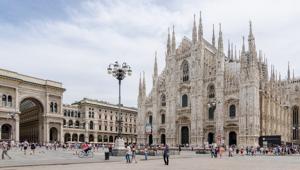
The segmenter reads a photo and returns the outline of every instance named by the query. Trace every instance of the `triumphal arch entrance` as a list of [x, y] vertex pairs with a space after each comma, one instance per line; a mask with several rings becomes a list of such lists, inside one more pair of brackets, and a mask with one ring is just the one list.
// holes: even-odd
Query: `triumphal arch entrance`
[[63, 126], [62, 101], [64, 89], [61, 83], [53, 81], [36, 78], [24, 75], [11, 71], [0, 69], [0, 140], [13, 140], [17, 142], [21, 142], [26, 140], [29, 142], [35, 142], [43, 144], [55, 141], [59, 142], [63, 141]]

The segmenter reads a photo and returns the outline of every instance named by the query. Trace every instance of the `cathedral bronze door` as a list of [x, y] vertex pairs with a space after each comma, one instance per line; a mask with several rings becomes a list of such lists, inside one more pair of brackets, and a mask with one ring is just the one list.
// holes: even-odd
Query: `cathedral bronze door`
[[151, 145], [153, 144], [153, 138], [152, 134], [150, 134], [148, 139], [149, 141], [148, 140], [150, 146]]
[[187, 126], [183, 126], [182, 128], [181, 126], [181, 144], [184, 145], [189, 144], [189, 130]]
[[214, 143], [214, 133], [208, 133], [208, 144], [210, 144]]
[[229, 146], [234, 145], [238, 144], [237, 143], [237, 137], [236, 133], [232, 131], [232, 132], [229, 133]]
[[166, 144], [166, 138], [165, 134], [161, 134], [161, 144]]

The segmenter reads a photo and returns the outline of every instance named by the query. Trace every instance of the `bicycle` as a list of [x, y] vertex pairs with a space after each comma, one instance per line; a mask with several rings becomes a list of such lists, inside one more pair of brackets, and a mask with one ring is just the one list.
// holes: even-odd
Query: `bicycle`
[[94, 155], [93, 154], [92, 150], [89, 150], [86, 152], [83, 150], [79, 152], [78, 157], [81, 158], [93, 158]]

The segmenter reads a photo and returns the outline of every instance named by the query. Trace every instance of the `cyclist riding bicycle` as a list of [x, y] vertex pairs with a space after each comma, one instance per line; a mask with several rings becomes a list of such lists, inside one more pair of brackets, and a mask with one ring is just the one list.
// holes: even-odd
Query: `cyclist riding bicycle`
[[87, 142], [86, 142], [82, 145], [82, 149], [86, 154], [90, 149], [91, 151], [91, 147], [89, 146]]

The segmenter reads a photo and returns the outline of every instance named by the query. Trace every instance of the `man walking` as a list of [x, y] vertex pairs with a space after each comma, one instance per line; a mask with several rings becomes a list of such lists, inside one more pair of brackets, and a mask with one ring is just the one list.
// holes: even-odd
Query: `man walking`
[[163, 155], [164, 161], [166, 166], [167, 165], [169, 164], [169, 147], [166, 143], [165, 145]]
[[5, 155], [10, 159], [12, 158], [7, 154], [9, 153], [7, 153], [9, 149], [8, 144], [7, 142], [3, 141], [2, 144], [2, 160], [4, 160], [4, 155]]

